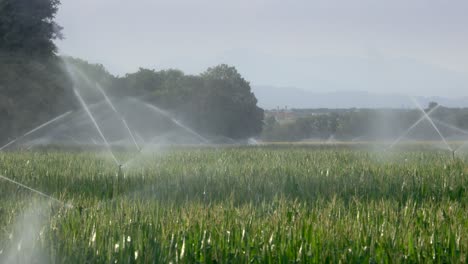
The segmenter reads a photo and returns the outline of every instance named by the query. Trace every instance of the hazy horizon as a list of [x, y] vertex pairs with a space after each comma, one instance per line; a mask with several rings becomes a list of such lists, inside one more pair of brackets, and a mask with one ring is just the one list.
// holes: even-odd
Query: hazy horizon
[[466, 11], [468, 3], [463, 1], [452, 1], [448, 4], [433, 0], [427, 1], [355, 1], [351, 3], [343, 1], [297, 1], [285, 3], [281, 1], [252, 1], [220, 2], [207, 0], [197, 1], [157, 1], [141, 0], [132, 2], [104, 0], [98, 1], [84, 0], [80, 1], [62, 0], [56, 21], [64, 27], [65, 40], [56, 42], [60, 53], [85, 59], [95, 63], [102, 63], [112, 73], [118, 75], [136, 71], [140, 67], [156, 69], [178, 68], [189, 74], [195, 74], [203, 71], [208, 67], [223, 63], [233, 65], [253, 86], [264, 85], [283, 87], [293, 87], [317, 93], [340, 91], [366, 91], [374, 93], [395, 93], [422, 96], [441, 96], [454, 98], [467, 95], [468, 79], [468, 35]]

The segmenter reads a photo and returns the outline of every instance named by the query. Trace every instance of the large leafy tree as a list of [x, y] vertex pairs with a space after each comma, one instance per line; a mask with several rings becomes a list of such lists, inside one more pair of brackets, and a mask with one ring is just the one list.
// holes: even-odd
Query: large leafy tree
[[61, 37], [61, 27], [54, 22], [54, 17], [59, 4], [59, 0], [0, 0], [0, 131], [0, 143], [7, 141], [44, 122], [70, 108], [74, 101], [69, 89], [70, 84], [66, 74], [62, 69], [60, 59], [55, 55], [56, 47], [53, 40]]
[[203, 134], [228, 137], [237, 139], [250, 137], [259, 134], [262, 128], [263, 110], [257, 107], [257, 101], [251, 90], [249, 83], [239, 74], [235, 68], [227, 65], [220, 65], [209, 69], [201, 75], [186, 75], [178, 70], [169, 70], [157, 71], [145, 69], [140, 69], [137, 73], [128, 74], [124, 77], [116, 79], [113, 90], [120, 95], [137, 96], [148, 102], [170, 111], [187, 124]]
[[201, 100], [200, 111], [203, 115], [207, 123], [206, 127], [210, 128], [214, 133], [234, 138], [244, 138], [259, 134], [262, 129], [264, 114], [263, 110], [257, 106], [257, 100], [251, 89], [250, 85], [238, 72], [234, 67], [223, 64], [209, 69], [201, 75], [205, 82], [204, 89], [206, 89], [203, 100]]
[[61, 32], [61, 28], [58, 24], [54, 22], [54, 18], [61, 0], [0, 0], [0, 50], [4, 52], [13, 53], [19, 53], [36, 56], [52, 56], [56, 51], [56, 47], [52, 40], [62, 37]]

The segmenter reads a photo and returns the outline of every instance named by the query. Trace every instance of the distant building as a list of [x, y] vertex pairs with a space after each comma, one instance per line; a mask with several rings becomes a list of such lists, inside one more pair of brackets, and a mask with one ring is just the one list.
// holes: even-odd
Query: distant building
[[283, 109], [280, 109], [279, 107], [275, 110], [267, 110], [265, 113], [265, 117], [267, 118], [273, 116], [278, 123], [283, 123], [294, 122], [298, 117], [296, 113], [292, 110], [288, 109], [287, 106]]

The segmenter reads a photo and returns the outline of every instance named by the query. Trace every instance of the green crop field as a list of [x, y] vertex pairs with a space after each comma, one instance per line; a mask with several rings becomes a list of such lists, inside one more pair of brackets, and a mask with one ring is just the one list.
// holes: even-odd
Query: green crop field
[[0, 180], [0, 263], [205, 263], [350, 263], [415, 263], [468, 263], [468, 166], [465, 159], [452, 157], [451, 153], [420, 147], [407, 148], [385, 154], [353, 146], [285, 146], [205, 148], [180, 148], [145, 156], [120, 172], [105, 154], [96, 152], [64, 151], [8, 152], [0, 154], [0, 174], [52, 196], [68, 204], [63, 205], [4, 180]]

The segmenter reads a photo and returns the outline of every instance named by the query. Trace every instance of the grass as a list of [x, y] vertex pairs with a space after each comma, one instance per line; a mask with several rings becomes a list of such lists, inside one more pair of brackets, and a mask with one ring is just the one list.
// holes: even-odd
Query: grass
[[0, 234], [0, 260], [20, 261], [35, 259], [59, 263], [251, 263], [391, 262], [437, 262], [466, 263], [468, 259], [468, 210], [467, 206], [468, 168], [464, 159], [453, 159], [449, 152], [416, 146], [384, 155], [365, 148], [340, 145], [336, 146], [268, 146], [212, 149], [194, 148], [168, 150], [164, 155], [147, 156], [135, 163], [119, 177], [117, 168], [102, 153], [49, 151], [39, 152], [13, 152], [0, 154], [0, 170], [2, 174], [74, 205], [73, 209], [60, 207], [6, 182], [0, 182], [0, 226], [4, 227]]

